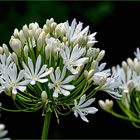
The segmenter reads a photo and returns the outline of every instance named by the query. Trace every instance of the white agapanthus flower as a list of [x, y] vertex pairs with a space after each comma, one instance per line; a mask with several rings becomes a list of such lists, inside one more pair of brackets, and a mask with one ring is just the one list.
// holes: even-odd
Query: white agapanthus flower
[[140, 49], [138, 48], [137, 47], [136, 52], [134, 52], [135, 55], [138, 60], [140, 61]]
[[97, 108], [93, 107], [89, 107], [89, 105], [91, 105], [95, 100], [95, 98], [92, 98], [86, 101], [86, 96], [84, 93], [80, 99], [79, 103], [75, 100], [74, 99], [74, 104], [75, 106], [71, 109], [74, 111], [74, 115], [77, 117], [78, 117], [78, 113], [79, 114], [82, 120], [86, 122], [89, 122], [87, 118], [86, 119], [86, 115], [90, 114], [94, 114], [99, 110]]
[[83, 23], [79, 22], [77, 25], [76, 19], [74, 19], [71, 24], [70, 26], [68, 21], [64, 23], [64, 27], [66, 28], [64, 28], [66, 33], [66, 37], [69, 41], [74, 43], [75, 45], [76, 43], [83, 44], [85, 41], [90, 47], [93, 46], [97, 41], [95, 39], [96, 32], [92, 34], [88, 35], [89, 31], [89, 26], [88, 26], [83, 29], [82, 30], [83, 26]]
[[63, 94], [64, 96], [68, 96], [70, 94], [70, 90], [72, 90], [76, 87], [73, 85], [67, 83], [73, 82], [71, 81], [75, 78], [74, 77], [73, 75], [68, 75], [70, 76], [66, 77], [66, 69], [67, 68], [63, 67], [62, 73], [59, 67], [57, 67], [55, 71], [55, 72], [50, 74], [50, 78], [52, 82], [51, 84], [51, 81], [48, 85], [50, 89], [53, 89], [53, 97], [58, 97], [58, 94]]
[[47, 70], [47, 65], [43, 65], [41, 68], [41, 56], [40, 54], [37, 58], [36, 63], [34, 68], [34, 65], [32, 59], [28, 57], [28, 67], [23, 61], [23, 65], [25, 72], [25, 76], [27, 80], [29, 80], [31, 85], [35, 85], [36, 82], [44, 83], [48, 81], [48, 78], [46, 76], [50, 74], [52, 72], [52, 68], [48, 69]]
[[24, 92], [26, 89], [26, 85], [29, 83], [28, 80], [24, 80], [24, 70], [20, 70], [18, 74], [16, 63], [15, 65], [15, 62], [12, 67], [8, 67], [8, 70], [7, 68], [5, 75], [4, 73], [2, 77], [0, 77], [0, 81], [3, 88], [3, 89], [7, 91], [7, 88], [10, 92], [10, 88], [12, 90], [12, 94], [16, 94], [18, 89], [19, 91]]
[[72, 74], [77, 74], [78, 72], [75, 67], [77, 67], [83, 65], [88, 62], [88, 57], [82, 57], [82, 56], [85, 52], [86, 51], [85, 48], [80, 48], [78, 45], [74, 46], [75, 47], [71, 50], [69, 46], [68, 48], [67, 44], [64, 48], [64, 49], [65, 50], [61, 49], [60, 53], [63, 59], [63, 62], [67, 69], [71, 71]]

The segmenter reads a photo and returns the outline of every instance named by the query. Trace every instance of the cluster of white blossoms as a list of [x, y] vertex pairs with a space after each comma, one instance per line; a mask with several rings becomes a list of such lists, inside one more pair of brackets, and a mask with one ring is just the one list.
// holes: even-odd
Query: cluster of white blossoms
[[[89, 26], [83, 28], [83, 23], [77, 23], [75, 18], [70, 25], [68, 21], [57, 24], [52, 17], [51, 20], [47, 19], [45, 25], [41, 29], [37, 23], [32, 23], [28, 25], [24, 25], [21, 30], [15, 29], [13, 34], [9, 42], [10, 48], [4, 43], [0, 49], [0, 92], [4, 91], [7, 95], [11, 96], [16, 105], [20, 111], [26, 111], [24, 112], [34, 111], [43, 108], [43, 112], [53, 111], [57, 114], [67, 114], [69, 111], [73, 111], [76, 118], [79, 114], [82, 120], [89, 122], [85, 116], [88, 114], [93, 114], [98, 110], [94, 107], [90, 107], [88, 106], [95, 101], [92, 97], [97, 91], [104, 91], [108, 93], [112, 96], [116, 98], [120, 98], [121, 96], [118, 92], [117, 88], [119, 87], [118, 76], [112, 76], [109, 69], [104, 70], [106, 63], [99, 63], [103, 58], [105, 54], [105, 51], [98, 48], [93, 47], [96, 42], [95, 37], [96, 33], [90, 34], [89, 30]], [[67, 108], [67, 113], [65, 109], [63, 113], [63, 108]]]
[[105, 102], [101, 100], [100, 102], [99, 100], [99, 106], [100, 104], [101, 108], [115, 116], [126, 120], [131, 121], [134, 126], [138, 127], [138, 125], [136, 124], [140, 123], [140, 49], [138, 48], [137, 48], [135, 53], [134, 51], [135, 57], [134, 59], [128, 58], [127, 61], [123, 61], [121, 66], [119, 65], [115, 66], [117, 67], [112, 67], [112, 71], [113, 75], [119, 75], [118, 80], [119, 84], [120, 82], [119, 90], [122, 96], [121, 99], [117, 101], [118, 104], [122, 111], [123, 111], [125, 115], [117, 113], [113, 110], [113, 102], [111, 99], [109, 102], [108, 98]]

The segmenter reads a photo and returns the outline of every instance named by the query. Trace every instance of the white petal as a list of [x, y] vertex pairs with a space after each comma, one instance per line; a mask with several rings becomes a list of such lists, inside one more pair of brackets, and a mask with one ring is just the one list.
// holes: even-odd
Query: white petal
[[40, 54], [37, 58], [36, 64], [35, 67], [35, 74], [37, 75], [38, 72], [41, 66], [41, 56]]
[[23, 61], [23, 66], [26, 73], [31, 76], [31, 73], [29, 69], [25, 63]]
[[87, 101], [79, 107], [83, 108], [86, 107], [92, 104], [95, 100], [95, 98], [90, 98], [92, 99], [87, 100]]
[[43, 65], [37, 75], [39, 76], [43, 73], [46, 72], [47, 66], [48, 65]]
[[71, 93], [69, 91], [62, 89], [60, 89], [62, 94], [65, 96], [67, 96]]
[[47, 82], [48, 81], [47, 77], [46, 79], [39, 79], [38, 82], [43, 83]]
[[86, 122], [89, 122], [87, 118], [84, 116], [82, 112], [79, 112], [79, 114], [82, 120]]
[[24, 92], [26, 90], [26, 86], [18, 86], [17, 88], [22, 92]]
[[17, 91], [15, 87], [13, 87], [12, 92], [13, 94], [17, 94]]
[[70, 82], [75, 78], [73, 77], [75, 76], [71, 75], [67, 77], [60, 83], [62, 84], [66, 84]]
[[23, 79], [25, 73], [24, 70], [21, 70], [18, 75], [18, 77], [16, 81], [17, 82], [18, 82], [22, 79]]
[[32, 61], [31, 58], [28, 57], [28, 63], [29, 69], [31, 70], [32, 76], [34, 73], [34, 66]]
[[48, 86], [50, 89], [54, 88], [54, 84], [50, 83], [49, 82]]
[[62, 81], [64, 78], [66, 74], [66, 67], [64, 66], [62, 71], [61, 76], [59, 80], [60, 81]]
[[82, 58], [81, 58], [71, 64], [73, 64], [73, 66], [79, 66], [84, 64], [88, 62], [88, 58], [86, 57]]
[[74, 114], [77, 118], [78, 116], [78, 114], [76, 110], [75, 109]]
[[61, 85], [61, 87], [65, 89], [70, 90], [74, 89], [76, 87], [73, 85]]
[[31, 85], [35, 85], [36, 81], [35, 80], [31, 80], [30, 83]]
[[53, 73], [50, 74], [50, 80], [51, 78], [52, 82], [55, 82], [56, 81]]
[[85, 103], [86, 98], [86, 94], [83, 94], [85, 95], [81, 95], [83, 96], [81, 97], [79, 102], [78, 105], [79, 107], [84, 101]]
[[65, 51], [67, 59], [71, 58], [70, 57], [70, 50], [68, 46], [66, 44], [65, 49]]
[[61, 72], [59, 67], [57, 67], [55, 71], [56, 82], [57, 81], [61, 78], [60, 77]]
[[58, 95], [58, 91], [55, 89], [53, 93], [53, 97], [56, 97], [57, 99]]

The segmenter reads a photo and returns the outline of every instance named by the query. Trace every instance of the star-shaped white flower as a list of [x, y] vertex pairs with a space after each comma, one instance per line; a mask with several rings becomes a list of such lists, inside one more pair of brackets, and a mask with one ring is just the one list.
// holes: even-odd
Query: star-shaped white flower
[[81, 43], [79, 41], [81, 40], [79, 39], [86, 38], [87, 38], [87, 43], [89, 46], [93, 46], [97, 41], [95, 39], [96, 32], [92, 34], [89, 34], [88, 36], [89, 30], [89, 26], [88, 26], [83, 29], [83, 23], [79, 22], [77, 25], [76, 19], [72, 19], [74, 20], [72, 22], [70, 26], [68, 21], [64, 23], [64, 25], [66, 33], [66, 37], [71, 43], [71, 40], [74, 44], [75, 45], [77, 43]]
[[64, 48], [65, 49], [61, 49], [60, 53], [63, 59], [63, 62], [67, 69], [71, 71], [72, 74], [77, 74], [78, 72], [75, 67], [77, 67], [83, 65], [88, 62], [88, 57], [82, 57], [82, 56], [85, 52], [86, 51], [85, 48], [81, 48], [77, 46], [79, 45], [73, 46], [75, 47], [71, 50], [69, 46], [68, 48], [67, 44]]
[[67, 84], [70, 83], [74, 78], [74, 76], [72, 75], [68, 75], [70, 76], [66, 77], [66, 68], [64, 67], [62, 71], [62, 73], [59, 67], [57, 67], [55, 71], [55, 73], [51, 73], [50, 76], [51, 81], [53, 82], [48, 84], [49, 88], [54, 90], [53, 95], [53, 97], [58, 97], [58, 94], [63, 94], [64, 96], [68, 96], [70, 94], [70, 90], [72, 90], [76, 87], [73, 85]]
[[6, 74], [3, 74], [0, 78], [0, 82], [3, 88], [3, 90], [7, 89], [11, 89], [12, 90], [12, 94], [16, 94], [18, 89], [20, 91], [23, 92], [26, 90], [26, 85], [30, 82], [27, 80], [22, 79], [24, 78], [24, 70], [19, 71], [19, 74], [17, 71], [17, 67], [15, 63], [14, 63], [12, 67], [8, 67], [8, 68], [5, 73]]
[[90, 114], [94, 114], [99, 110], [97, 108], [93, 107], [87, 107], [90, 105], [95, 101], [95, 98], [92, 98], [86, 101], [86, 95], [84, 94], [80, 99], [79, 104], [75, 99], [74, 102], [75, 106], [71, 109], [74, 111], [74, 115], [77, 117], [78, 117], [78, 113], [79, 114], [82, 120], [86, 122], [89, 122], [87, 118], [86, 119], [86, 115]]
[[46, 64], [45, 66], [44, 64], [41, 68], [41, 56], [40, 54], [37, 58], [35, 66], [35, 69], [34, 66], [32, 59], [28, 57], [28, 67], [23, 61], [23, 65], [25, 72], [25, 76], [27, 80], [29, 80], [31, 85], [35, 85], [36, 82], [44, 83], [48, 81], [47, 75], [49, 75], [52, 71], [53, 69], [52, 68], [48, 69]]

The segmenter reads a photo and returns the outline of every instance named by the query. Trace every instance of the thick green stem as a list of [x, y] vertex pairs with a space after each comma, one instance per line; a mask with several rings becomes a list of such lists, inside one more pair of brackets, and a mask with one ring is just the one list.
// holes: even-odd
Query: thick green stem
[[49, 129], [49, 128], [51, 117], [52, 112], [47, 112], [45, 115], [43, 128], [42, 133], [42, 135], [41, 140], [47, 140]]

